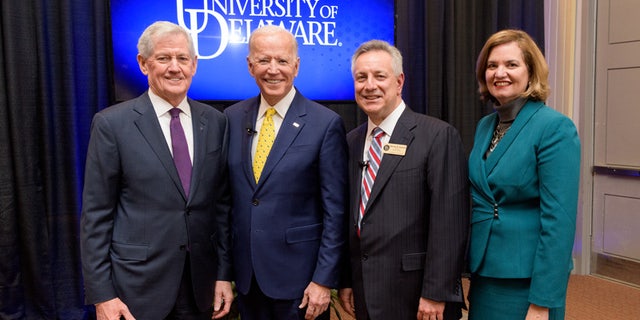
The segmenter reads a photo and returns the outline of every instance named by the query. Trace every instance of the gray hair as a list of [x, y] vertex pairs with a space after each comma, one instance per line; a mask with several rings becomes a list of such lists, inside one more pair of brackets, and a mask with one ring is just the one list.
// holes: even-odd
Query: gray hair
[[400, 52], [396, 47], [385, 41], [381, 40], [370, 40], [360, 45], [355, 52], [352, 57], [351, 62], [351, 69], [352, 75], [354, 75], [355, 69], [355, 62], [362, 54], [373, 51], [383, 51], [388, 53], [392, 58], [392, 68], [396, 76], [397, 76], [403, 73], [403, 60], [402, 56]]
[[137, 44], [138, 52], [142, 57], [147, 58], [153, 54], [154, 50], [155, 39], [166, 35], [175, 34], [183, 35], [187, 40], [190, 54], [192, 58], [195, 57], [195, 50], [193, 40], [187, 30], [174, 23], [166, 21], [157, 21], [146, 28], [140, 37]]

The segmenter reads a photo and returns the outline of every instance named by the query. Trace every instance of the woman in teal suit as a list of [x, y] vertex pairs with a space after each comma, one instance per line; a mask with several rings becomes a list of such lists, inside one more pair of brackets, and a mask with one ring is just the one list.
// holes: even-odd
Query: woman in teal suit
[[529, 35], [520, 30], [503, 30], [491, 36], [484, 46], [477, 60], [476, 74], [482, 99], [493, 103], [496, 112], [481, 119], [477, 125], [473, 148], [469, 160], [469, 171], [473, 204], [469, 259], [471, 276], [469, 320], [563, 319], [567, 285], [572, 263], [571, 255], [574, 237], [579, 183], [580, 145], [575, 126], [569, 118], [545, 105], [548, 94], [548, 67], [541, 52]]

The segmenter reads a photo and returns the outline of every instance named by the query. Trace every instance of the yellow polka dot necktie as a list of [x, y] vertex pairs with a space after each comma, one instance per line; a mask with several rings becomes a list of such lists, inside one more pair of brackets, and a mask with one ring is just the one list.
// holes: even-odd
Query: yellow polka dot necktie
[[259, 138], [253, 162], [253, 167], [254, 175], [256, 183], [258, 182], [265, 163], [275, 139], [275, 129], [273, 119], [273, 115], [277, 112], [272, 106], [266, 110], [265, 117], [262, 124], [259, 135]]

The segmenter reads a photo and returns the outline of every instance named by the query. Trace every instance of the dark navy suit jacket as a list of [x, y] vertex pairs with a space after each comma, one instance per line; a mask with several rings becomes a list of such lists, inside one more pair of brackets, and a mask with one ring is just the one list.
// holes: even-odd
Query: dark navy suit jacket
[[215, 280], [231, 280], [230, 241], [228, 222], [230, 202], [226, 165], [227, 155], [227, 121], [223, 114], [211, 107], [189, 99], [193, 124], [194, 154], [190, 196], [186, 198], [168, 146], [148, 94], [144, 93], [139, 97], [105, 109], [94, 116], [87, 156], [81, 224], [81, 252], [87, 304], [92, 304], [120, 297], [137, 319], [162, 319], [169, 313], [176, 300], [188, 249], [195, 300], [201, 310], [212, 306]]
[[337, 114], [318, 104], [307, 99], [297, 92], [284, 118], [258, 183], [254, 180], [251, 152], [252, 139], [258, 139], [258, 134], [253, 132], [260, 100], [259, 96], [238, 103], [224, 110], [230, 122], [230, 139], [229, 164], [233, 199], [232, 216], [232, 230], [235, 279], [237, 290], [244, 294], [248, 292], [253, 274], [265, 295], [278, 299], [297, 299], [302, 297], [304, 290], [311, 281], [326, 286], [336, 288], [338, 283], [340, 258], [345, 242], [344, 218], [346, 199], [347, 175], [347, 150], [343, 122]]

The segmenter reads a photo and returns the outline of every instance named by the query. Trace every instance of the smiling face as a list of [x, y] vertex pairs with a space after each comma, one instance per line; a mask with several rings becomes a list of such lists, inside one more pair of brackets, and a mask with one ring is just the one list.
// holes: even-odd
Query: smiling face
[[395, 75], [392, 64], [392, 58], [390, 54], [382, 50], [375, 50], [363, 53], [355, 60], [353, 71], [354, 75], [354, 86], [356, 102], [375, 124], [380, 124], [388, 115], [392, 113], [402, 100], [401, 93], [404, 80], [404, 74]]
[[485, 79], [488, 91], [501, 105], [503, 105], [521, 96], [527, 88], [529, 80], [529, 70], [524, 60], [522, 51], [515, 41], [496, 46], [492, 49], [489, 55], [485, 72]]
[[286, 30], [268, 33], [264, 32], [254, 34], [251, 40], [249, 56], [247, 58], [248, 68], [251, 75], [255, 80], [263, 97], [272, 106], [279, 102], [292, 89], [294, 80], [298, 73], [300, 60], [296, 52], [295, 40]]
[[197, 57], [192, 57], [189, 50], [189, 45], [187, 39], [181, 33], [171, 33], [160, 36], [154, 37], [153, 52], [146, 58], [139, 54], [137, 58], [141, 71], [147, 76], [150, 89], [156, 94], [173, 105], [176, 106], [185, 98], [197, 68]]

